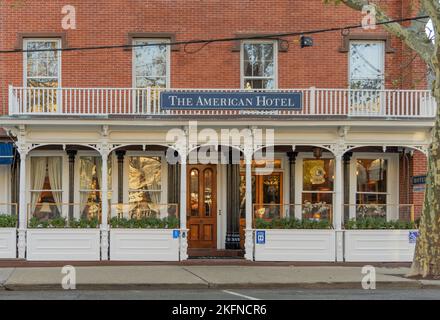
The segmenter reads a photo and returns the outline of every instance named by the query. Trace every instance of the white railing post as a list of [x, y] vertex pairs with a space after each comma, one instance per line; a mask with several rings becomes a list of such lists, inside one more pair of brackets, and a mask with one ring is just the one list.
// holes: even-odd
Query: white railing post
[[8, 91], [9, 111], [9, 115], [12, 115], [17, 113], [15, 100], [13, 98], [13, 90], [14, 90], [12, 85], [9, 85], [8, 90]]
[[316, 88], [314, 87], [310, 87], [310, 114], [315, 114], [316, 106]]

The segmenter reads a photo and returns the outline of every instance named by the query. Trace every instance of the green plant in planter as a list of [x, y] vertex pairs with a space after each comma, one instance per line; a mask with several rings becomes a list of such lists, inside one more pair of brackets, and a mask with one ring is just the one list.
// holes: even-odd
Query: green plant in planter
[[85, 229], [89, 228], [92, 229], [96, 229], [99, 225], [99, 219], [96, 217], [92, 218], [82, 218], [77, 220], [75, 219], [71, 221], [69, 221], [69, 226], [70, 228]]
[[13, 215], [0, 214], [0, 228], [15, 228], [17, 225], [17, 220], [18, 222], [17, 216]]
[[398, 230], [417, 229], [418, 227], [416, 223], [410, 221], [398, 220], [387, 221], [385, 217], [362, 217], [364, 218], [353, 219], [345, 223], [345, 229], [352, 230], [388, 230], [393, 229]]
[[126, 218], [112, 217], [109, 223], [112, 228], [116, 228], [139, 229], [174, 229], [179, 227], [179, 220], [175, 217], [167, 217], [162, 219], [154, 217], [147, 217], [127, 219]]
[[320, 221], [310, 220], [306, 219], [302, 220], [293, 217], [289, 218], [278, 218], [270, 220], [260, 219], [256, 219], [255, 225], [257, 229], [331, 229], [332, 227], [331, 223], [327, 220], [318, 220]]
[[53, 228], [57, 229], [66, 228], [84, 229], [89, 228], [97, 228], [99, 224], [98, 218], [92, 218], [90, 219], [84, 218], [77, 220], [72, 220], [67, 223], [66, 218], [61, 217], [52, 219], [44, 220], [40, 220], [36, 217], [32, 217], [29, 221], [29, 228]]

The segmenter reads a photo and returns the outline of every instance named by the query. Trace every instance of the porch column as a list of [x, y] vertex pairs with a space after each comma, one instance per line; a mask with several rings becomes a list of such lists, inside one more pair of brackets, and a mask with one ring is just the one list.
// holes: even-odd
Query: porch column
[[295, 215], [295, 191], [296, 193], [295, 186], [295, 168], [296, 158], [298, 154], [298, 152], [288, 152], [287, 155], [289, 159], [289, 203], [290, 205], [288, 209], [289, 209], [289, 214], [292, 213], [290, 216], [294, 217]]
[[342, 152], [337, 152], [335, 155], [335, 177], [334, 181], [335, 193], [335, 200], [333, 210], [333, 226], [335, 230], [336, 234], [336, 261], [343, 261], [343, 233], [342, 228], [343, 206], [344, 193], [343, 187], [343, 183], [344, 179], [343, 174], [343, 156]]
[[74, 202], [74, 174], [75, 176], [74, 167], [75, 159], [77, 152], [76, 150], [67, 150], [69, 167], [69, 197], [69, 221], [72, 221], [74, 218], [74, 206], [72, 205]]
[[27, 219], [26, 191], [26, 163], [27, 151], [19, 150], [20, 154], [20, 174], [19, 181], [20, 179], [19, 191], [19, 217], [18, 240], [18, 257], [23, 260], [26, 256], [26, 241]]
[[252, 201], [252, 167], [251, 169], [253, 152], [252, 148], [245, 148], [244, 156], [245, 160], [245, 167], [246, 189], [245, 197], [246, 201], [246, 216], [245, 239], [245, 259], [250, 260], [254, 260], [253, 249], [254, 242], [253, 237], [252, 220], [253, 216]]
[[187, 225], [187, 215], [186, 211], [187, 191], [187, 157], [186, 152], [180, 152], [180, 207], [179, 211], [181, 235], [180, 242], [181, 240], [180, 247], [180, 260], [188, 260], [188, 255], [187, 251], [188, 249], [188, 243], [187, 238], [188, 234]]
[[123, 197], [123, 185], [124, 169], [123, 165], [126, 152], [125, 150], [119, 150], [117, 151], [116, 151], [118, 167], [118, 178], [117, 182], [118, 190], [118, 203], [121, 204], [124, 202]]
[[109, 247], [108, 239], [109, 235], [108, 220], [108, 210], [109, 212], [108, 203], [108, 159], [109, 151], [107, 147], [103, 147], [101, 150], [102, 165], [101, 168], [102, 181], [101, 190], [102, 212], [101, 213], [101, 260], [108, 260], [108, 245]]
[[343, 200], [344, 198], [343, 206], [343, 210], [344, 214], [343, 217], [344, 221], [348, 221], [349, 219], [350, 207], [345, 205], [350, 203], [350, 198], [349, 200], [350, 194], [350, 165], [352, 154], [352, 152], [348, 152], [343, 156], [344, 166], [344, 193]]

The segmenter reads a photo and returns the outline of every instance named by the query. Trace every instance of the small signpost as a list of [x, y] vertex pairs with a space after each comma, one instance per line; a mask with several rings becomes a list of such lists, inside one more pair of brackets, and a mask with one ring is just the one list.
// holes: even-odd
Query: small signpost
[[266, 240], [266, 235], [265, 231], [259, 230], [257, 231], [256, 232], [256, 243], [259, 244], [265, 244]]
[[412, 177], [413, 192], [423, 192], [425, 191], [426, 179], [426, 175], [419, 175], [421, 176], [416, 176]]
[[173, 239], [178, 239], [180, 236], [180, 230], [173, 230]]

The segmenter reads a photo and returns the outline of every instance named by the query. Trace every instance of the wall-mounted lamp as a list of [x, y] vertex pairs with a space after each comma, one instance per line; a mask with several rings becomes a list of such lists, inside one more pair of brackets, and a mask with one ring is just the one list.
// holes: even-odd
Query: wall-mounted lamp
[[320, 159], [322, 156], [322, 149], [318, 147], [314, 147], [316, 148], [313, 148], [313, 154], [316, 159]]
[[305, 36], [301, 36], [300, 40], [300, 44], [301, 48], [308, 47], [312, 47], [313, 45], [313, 38]]

